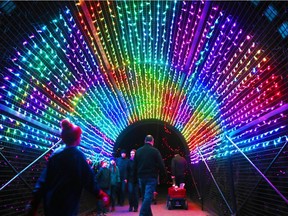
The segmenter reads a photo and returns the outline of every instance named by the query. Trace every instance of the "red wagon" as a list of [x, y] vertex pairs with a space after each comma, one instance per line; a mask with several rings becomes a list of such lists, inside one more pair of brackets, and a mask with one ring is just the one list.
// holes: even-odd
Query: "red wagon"
[[186, 199], [186, 189], [184, 188], [173, 187], [169, 187], [168, 190], [168, 194], [166, 204], [168, 209], [170, 210], [174, 208], [175, 207], [182, 207], [187, 210], [188, 208], [188, 203]]

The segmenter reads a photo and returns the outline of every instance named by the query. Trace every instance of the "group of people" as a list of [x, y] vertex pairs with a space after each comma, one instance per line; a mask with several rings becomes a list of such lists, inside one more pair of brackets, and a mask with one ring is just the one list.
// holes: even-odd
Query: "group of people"
[[[142, 203], [139, 216], [152, 216], [151, 204], [158, 180], [158, 176], [160, 172], [166, 174], [164, 163], [161, 155], [158, 149], [154, 148], [154, 139], [152, 135], [147, 135], [144, 141], [144, 145], [137, 150], [133, 149], [130, 152], [130, 159], [126, 158], [126, 154], [125, 150], [121, 150], [121, 157], [116, 160], [112, 159], [109, 165], [107, 161], [101, 161], [100, 167], [95, 174], [89, 165], [83, 153], [76, 147], [80, 144], [82, 131], [80, 127], [72, 124], [69, 120], [65, 119], [61, 121], [61, 137], [66, 146], [53, 152], [49, 159], [47, 166], [43, 171], [35, 186], [32, 198], [26, 208], [28, 216], [32, 216], [37, 215], [37, 209], [42, 199], [44, 202], [44, 214], [47, 216], [72, 216], [77, 215], [79, 202], [82, 190], [84, 188], [92, 193], [97, 200], [97, 213], [102, 214], [108, 211], [108, 207], [111, 201], [111, 211], [115, 211], [116, 194], [118, 198], [117, 200], [119, 205], [124, 205], [126, 190], [128, 185], [129, 203], [129, 211], [138, 212], [138, 191], [139, 187], [142, 197]], [[173, 169], [179, 170], [177, 162], [173, 163], [173, 158], [172, 163], [172, 173], [178, 183], [184, 180], [177, 171], [173, 172]]]
[[130, 160], [126, 156], [126, 150], [122, 149], [121, 152], [121, 157], [116, 160], [112, 159], [111, 158], [109, 167], [107, 161], [103, 160], [100, 163], [100, 168], [96, 169], [95, 177], [95, 181], [104, 192], [110, 195], [111, 207], [112, 208], [108, 209], [103, 206], [103, 203], [100, 199], [97, 203], [97, 212], [99, 215], [107, 213], [110, 210], [111, 212], [115, 211], [116, 200], [118, 201], [118, 205], [123, 206], [125, 200], [127, 189], [128, 187], [129, 203], [129, 211], [138, 212], [138, 184], [134, 180], [134, 157], [136, 152], [135, 148], [130, 151]]

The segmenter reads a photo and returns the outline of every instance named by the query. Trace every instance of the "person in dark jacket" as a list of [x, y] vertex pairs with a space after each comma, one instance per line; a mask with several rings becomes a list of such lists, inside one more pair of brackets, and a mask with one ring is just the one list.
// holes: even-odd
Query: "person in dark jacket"
[[171, 169], [172, 175], [173, 185], [176, 184], [174, 185], [180, 186], [181, 183], [185, 183], [185, 176], [187, 169], [187, 163], [186, 159], [179, 154], [179, 149], [175, 150], [175, 154], [174, 157], [171, 162]]
[[134, 159], [136, 151], [137, 150], [133, 149], [130, 152], [130, 159], [128, 163], [127, 170], [128, 189], [129, 203], [129, 212], [133, 211], [136, 212], [138, 211], [138, 203], [139, 199], [138, 194], [138, 183], [134, 181], [135, 177], [134, 168]]
[[126, 150], [124, 149], [122, 150], [121, 151], [121, 157], [117, 159], [116, 163], [118, 167], [120, 175], [120, 182], [118, 185], [118, 204], [121, 206], [123, 206], [125, 201], [127, 185], [127, 167], [129, 159], [127, 158], [126, 157]]
[[152, 216], [151, 204], [153, 199], [153, 193], [156, 191], [157, 179], [160, 171], [166, 174], [164, 163], [161, 155], [158, 149], [153, 147], [154, 143], [154, 137], [148, 134], [145, 138], [144, 143], [145, 143], [143, 147], [139, 148], [136, 152], [134, 160], [134, 172], [137, 173], [139, 184], [143, 198], [142, 205], [140, 211], [140, 216]]
[[37, 209], [42, 199], [44, 199], [44, 214], [47, 216], [72, 216], [77, 215], [80, 196], [83, 188], [85, 188], [97, 197], [101, 199], [107, 204], [109, 203], [109, 196], [100, 189], [97, 184], [94, 184], [94, 173], [88, 164], [84, 155], [77, 147], [80, 144], [82, 131], [80, 127], [74, 125], [64, 118], [61, 122], [62, 131], [61, 137], [66, 146], [65, 148], [59, 149], [52, 154], [48, 162], [46, 169], [44, 169], [33, 191], [33, 197], [30, 203], [26, 207], [27, 215], [37, 215]]
[[111, 210], [111, 212], [115, 211], [115, 207], [116, 193], [118, 185], [120, 182], [120, 177], [119, 170], [114, 159], [111, 159], [110, 163], [110, 167], [109, 168], [111, 173], [111, 177], [110, 186], [111, 184], [110, 192]]
[[[104, 160], [100, 162], [100, 168], [95, 177], [96, 181], [96, 182], [99, 186], [101, 190], [103, 190], [106, 194], [110, 194], [110, 193], [111, 173], [109, 168], [106, 166], [108, 165], [106, 161], [104, 161]], [[103, 203], [103, 201], [102, 200], [98, 200], [97, 203], [97, 214], [100, 215], [105, 215], [108, 211], [108, 210]]]

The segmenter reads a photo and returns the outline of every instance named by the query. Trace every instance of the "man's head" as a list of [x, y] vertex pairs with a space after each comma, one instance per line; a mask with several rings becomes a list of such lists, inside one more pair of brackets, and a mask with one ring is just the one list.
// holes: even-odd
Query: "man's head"
[[61, 133], [61, 137], [64, 143], [68, 146], [76, 146], [80, 144], [82, 131], [80, 127], [73, 124], [67, 119], [65, 119], [61, 121], [61, 126], [62, 130]]
[[145, 143], [149, 144], [153, 146], [154, 144], [154, 139], [152, 135], [147, 135], [145, 138], [144, 143]]

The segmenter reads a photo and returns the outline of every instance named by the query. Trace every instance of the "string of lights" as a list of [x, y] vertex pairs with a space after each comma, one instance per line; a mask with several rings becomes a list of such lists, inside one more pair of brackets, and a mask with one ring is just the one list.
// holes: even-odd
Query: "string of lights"
[[[16, 55], [5, 71], [6, 75], [1, 83], [1, 98], [5, 106], [55, 130], [59, 129], [54, 120], [68, 117], [84, 128], [84, 137], [82, 147], [94, 155], [101, 152], [108, 156], [112, 154], [115, 141], [120, 133], [129, 125], [143, 119], [159, 119], [175, 127], [184, 137], [190, 150], [192, 163], [199, 161], [197, 154], [196, 147], [204, 146], [246, 124], [285, 104], [283, 100], [285, 86], [283, 79], [273, 64], [269, 64], [269, 54], [253, 41], [253, 36], [245, 34], [234, 19], [220, 11], [219, 7], [213, 6], [202, 29], [202, 33], [193, 51], [194, 55], [188, 70], [185, 70], [194, 38], [197, 25], [204, 6], [204, 2], [195, 3], [189, 2], [148, 2], [136, 1], [98, 2], [85, 2], [81, 1], [77, 4], [79, 17], [74, 16], [68, 8], [62, 11], [56, 19], [38, 29], [25, 40], [22, 47], [17, 47]], [[255, 126], [252, 130], [258, 132], [257, 137], [264, 137], [268, 133], [280, 133], [286, 126], [282, 123], [284, 116], [279, 115], [277, 119], [277, 125], [273, 132], [262, 130], [275, 121], [264, 122], [259, 126]], [[232, 139], [239, 145], [245, 142], [245, 148], [250, 150], [249, 143], [256, 149], [247, 130]], [[18, 134], [16, 129], [11, 133], [12, 128], [7, 125], [2, 125], [2, 139], [10, 140], [10, 136]], [[28, 132], [23, 128], [14, 141], [20, 143], [24, 142]], [[213, 151], [220, 155], [226, 155], [221, 144], [217, 144]], [[42, 145], [48, 142], [34, 135]], [[180, 12], [176, 14], [175, 7], [181, 7]], [[207, 158], [211, 158], [211, 152], [207, 152]], [[280, 138], [275, 136], [274, 143]], [[175, 29], [171, 23], [175, 24]]]

